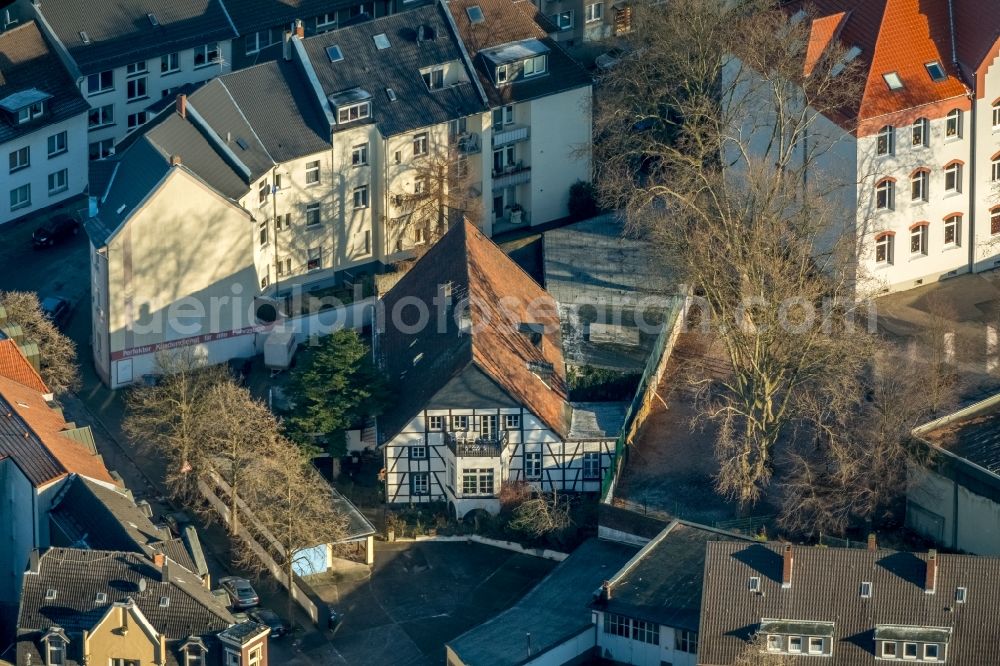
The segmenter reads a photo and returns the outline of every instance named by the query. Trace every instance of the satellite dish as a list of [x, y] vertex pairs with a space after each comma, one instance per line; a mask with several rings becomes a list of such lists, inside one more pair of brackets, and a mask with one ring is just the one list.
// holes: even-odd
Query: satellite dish
[[145, 592], [146, 590], [147, 585], [146, 581], [143, 577], [142, 579], [140, 579], [138, 583], [138, 587], [140, 592]]

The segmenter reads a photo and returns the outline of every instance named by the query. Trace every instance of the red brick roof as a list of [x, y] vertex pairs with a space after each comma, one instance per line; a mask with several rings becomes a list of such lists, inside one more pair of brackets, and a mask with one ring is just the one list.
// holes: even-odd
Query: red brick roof
[[41, 377], [31, 364], [24, 356], [15, 342], [9, 339], [0, 339], [0, 375], [43, 394], [50, 392]]

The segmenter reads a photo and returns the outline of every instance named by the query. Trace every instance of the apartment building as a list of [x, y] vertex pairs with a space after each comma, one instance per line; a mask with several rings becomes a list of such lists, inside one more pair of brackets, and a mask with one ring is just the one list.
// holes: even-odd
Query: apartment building
[[845, 183], [844, 200], [848, 210], [857, 210], [858, 261], [864, 289], [879, 292], [903, 290], [962, 273], [993, 268], [1000, 260], [1000, 68], [995, 66], [1000, 55], [1000, 25], [982, 14], [982, 4], [973, 0], [927, 3], [914, 0], [879, 0], [871, 3], [848, 0], [820, 0], [811, 4], [817, 12], [812, 19], [807, 70], [831, 44], [839, 43], [845, 50], [844, 60], [862, 62], [864, 93], [845, 115], [816, 122], [814, 133], [833, 145], [811, 178], [831, 177]]
[[376, 347], [386, 376], [397, 388], [395, 405], [377, 420], [378, 439], [385, 455], [386, 502], [393, 504], [446, 501], [459, 519], [474, 509], [497, 514], [501, 485], [507, 482], [524, 482], [542, 491], [599, 492], [602, 478], [614, 459], [614, 441], [624, 421], [624, 403], [570, 403], [557, 310], [554, 300], [482, 233], [468, 222], [453, 226], [384, 297]]
[[[349, 271], [371, 271], [408, 256], [418, 246], [430, 242], [454, 215], [415, 215], [414, 206], [436, 202], [427, 182], [444, 172], [444, 192], [452, 182], [460, 183], [466, 208], [458, 213], [477, 220], [488, 235], [515, 225], [539, 224], [568, 215], [568, 191], [576, 180], [590, 180], [590, 78], [532, 23], [530, 4], [505, 1], [481, 16], [506, 29], [504, 43], [522, 59], [511, 61], [511, 81], [484, 88], [483, 78], [492, 73], [482, 52], [472, 58], [464, 40], [477, 38], [454, 25], [469, 12], [440, 2], [307, 38], [301, 21], [282, 46], [281, 58], [218, 77], [149, 120], [146, 127], [123, 141], [115, 158], [94, 173], [90, 188], [99, 212], [85, 224], [92, 243], [93, 356], [101, 378], [114, 388], [125, 385], [153, 369], [156, 351], [171, 347], [198, 344], [212, 363], [260, 353], [268, 323], [257, 320], [254, 304], [265, 298], [292, 316], [286, 297], [295, 289], [334, 285]], [[526, 78], [513, 72], [525, 58], [537, 63], [537, 73]]]
[[41, 210], [84, 192], [88, 178], [87, 149], [85, 140], [88, 106], [51, 45], [42, 34], [34, 21], [27, 21], [0, 33], [0, 53], [4, 57], [0, 79], [0, 154], [7, 156], [6, 164], [1, 165], [4, 186], [0, 190], [0, 224]]
[[206, 81], [231, 70], [232, 61], [231, 47], [237, 32], [222, 0], [183, 0], [166, 3], [149, 0], [125, 0], [121, 2], [80, 2], [76, 0], [19, 0], [23, 14], [34, 18], [54, 45], [90, 107], [86, 134], [89, 159], [94, 160], [108, 157], [118, 141], [144, 124], [150, 116], [149, 108], [164, 97], [170, 97], [181, 87]]

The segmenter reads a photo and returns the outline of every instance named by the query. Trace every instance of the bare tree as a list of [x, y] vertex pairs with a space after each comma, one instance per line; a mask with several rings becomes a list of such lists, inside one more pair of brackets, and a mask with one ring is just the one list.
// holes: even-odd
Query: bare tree
[[[296, 565], [309, 566], [310, 560], [306, 551], [315, 547], [335, 544], [346, 536], [348, 527], [348, 517], [335, 509], [332, 489], [313, 467], [306, 453], [293, 443], [282, 438], [276, 441], [274, 449], [261, 464], [258, 474], [268, 480], [253, 496], [250, 507], [254, 515], [258, 542], [265, 545], [270, 555], [283, 570], [290, 590], [294, 582]], [[260, 558], [249, 549], [243, 549], [240, 560], [254, 570], [264, 568]], [[291, 616], [292, 595], [288, 594], [288, 615]]]
[[57, 395], [77, 389], [80, 383], [75, 344], [66, 336], [43, 314], [37, 294], [33, 292], [5, 291], [0, 293], [0, 304], [5, 310], [9, 322], [17, 324], [23, 329], [25, 341], [37, 344], [39, 351], [40, 375], [50, 390]]
[[737, 656], [732, 666], [791, 666], [796, 663], [793, 656], [784, 654], [771, 652], [767, 651], [765, 641], [759, 635], [755, 635], [753, 638]]
[[812, 439], [851, 410], [863, 392], [859, 383], [879, 346], [876, 338], [852, 324], [856, 314], [857, 248], [852, 224], [858, 211], [843, 209], [858, 187], [822, 170], [832, 145], [850, 131], [832, 130], [828, 117], [846, 118], [845, 110], [860, 97], [863, 82], [858, 65], [836, 44], [817, 58], [808, 55], [810, 21], [788, 14], [774, 1], [675, 0], [636, 8], [635, 56], [625, 58], [601, 82], [595, 110], [597, 182], [604, 204], [625, 209], [631, 224], [646, 229], [659, 247], [666, 269], [700, 294], [699, 305], [730, 372], [702, 387], [700, 416], [716, 423], [717, 490], [745, 504], [755, 502], [773, 478], [777, 443], [798, 429]]
[[210, 460], [212, 466], [229, 487], [229, 532], [232, 537], [239, 533], [241, 505], [246, 502], [250, 505], [253, 495], [264, 491], [269, 480], [264, 471], [264, 462], [275, 454], [279, 437], [279, 426], [274, 416], [264, 403], [253, 397], [248, 390], [232, 381], [226, 381], [210, 386], [207, 396], [207, 414], [211, 414], [199, 436], [204, 438], [205, 454]]
[[205, 443], [202, 434], [214, 416], [210, 408], [209, 393], [214, 386], [228, 380], [225, 368], [218, 366], [211, 366], [194, 354], [190, 347], [159, 353], [156, 358], [156, 368], [162, 375], [157, 384], [152, 386], [137, 386], [130, 389], [126, 396], [127, 410], [122, 426], [127, 435], [140, 447], [163, 455], [168, 460], [166, 482], [178, 498], [190, 499], [196, 491], [196, 481], [207, 471]]
[[521, 532], [536, 538], [558, 532], [569, 527], [572, 523], [569, 499], [560, 495], [556, 492], [539, 494], [522, 502], [514, 511], [509, 526], [516, 531]]

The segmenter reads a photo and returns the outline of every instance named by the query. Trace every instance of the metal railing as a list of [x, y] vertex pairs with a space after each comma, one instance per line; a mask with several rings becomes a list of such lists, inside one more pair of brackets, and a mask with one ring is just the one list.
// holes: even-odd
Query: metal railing
[[530, 137], [530, 127], [526, 126], [519, 126], [501, 130], [494, 130], [492, 137], [492, 147], [496, 148], [514, 143], [528, 140]]
[[454, 455], [461, 457], [499, 457], [507, 441], [506, 432], [501, 432], [493, 437], [485, 437], [476, 435], [472, 433], [444, 433], [445, 443]]

